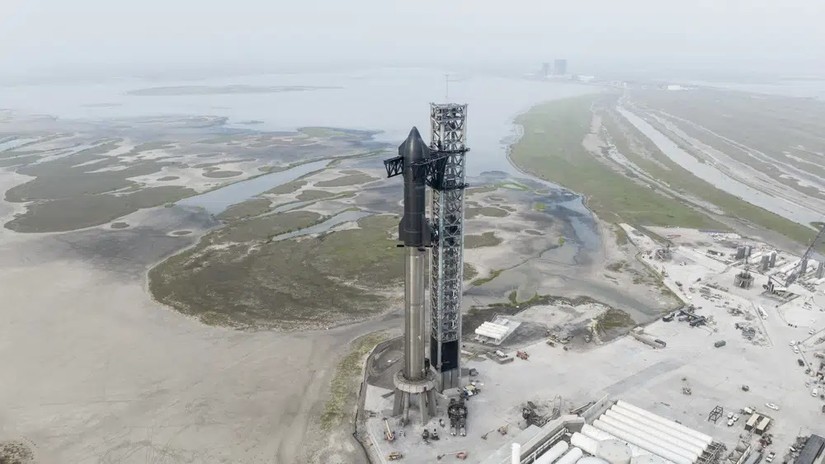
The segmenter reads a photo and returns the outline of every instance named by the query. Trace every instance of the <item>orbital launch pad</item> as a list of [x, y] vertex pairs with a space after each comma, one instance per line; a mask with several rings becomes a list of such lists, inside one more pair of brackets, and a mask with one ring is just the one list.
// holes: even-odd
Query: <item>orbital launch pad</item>
[[[410, 409], [416, 402], [424, 423], [435, 414], [435, 390], [442, 391], [460, 388], [461, 304], [463, 277], [463, 236], [465, 174], [464, 160], [467, 149], [465, 145], [466, 105], [452, 104], [431, 104], [431, 144], [426, 146], [415, 126], [399, 148], [398, 156], [384, 161], [388, 177], [404, 175], [404, 214], [399, 225], [399, 238], [405, 250], [405, 300], [404, 367], [394, 376], [395, 392], [394, 415], [401, 415], [404, 422], [408, 422]], [[426, 337], [426, 322], [425, 273], [427, 248], [431, 249], [430, 297], [431, 305], [431, 335]], [[431, 223], [426, 216], [426, 187], [432, 188]], [[425, 358], [427, 337], [430, 343], [430, 358]]]

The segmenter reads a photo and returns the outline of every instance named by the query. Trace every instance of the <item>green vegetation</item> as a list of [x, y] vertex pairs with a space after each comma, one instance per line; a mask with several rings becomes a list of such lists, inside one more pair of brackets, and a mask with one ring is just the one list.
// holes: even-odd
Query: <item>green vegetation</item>
[[465, 218], [471, 219], [483, 216], [494, 217], [499, 217], [499, 218], [508, 216], [508, 212], [502, 208], [494, 207], [467, 207], [465, 210]]
[[279, 195], [295, 193], [297, 191], [307, 184], [306, 180], [297, 179], [292, 181], [278, 186], [264, 193], [268, 194]]
[[[603, 122], [610, 133], [618, 150], [634, 163], [653, 177], [669, 185], [676, 190], [687, 193], [721, 208], [726, 214], [758, 225], [767, 229], [778, 232], [800, 243], [805, 243], [811, 239], [812, 235], [811, 229], [784, 218], [760, 207], [751, 204], [714, 186], [694, 175], [674, 162], [659, 150], [655, 145], [629, 124], [625, 123], [619, 116], [611, 112], [609, 117], [604, 118]], [[621, 134], [631, 133], [635, 144]], [[649, 157], [641, 156], [639, 151], [647, 153]]]
[[173, 186], [149, 188], [118, 196], [105, 194], [75, 196], [48, 201], [35, 202], [29, 205], [25, 214], [21, 215], [6, 223], [5, 227], [16, 232], [36, 233], [68, 231], [105, 224], [143, 208], [158, 206], [179, 200], [195, 194], [194, 190]]
[[496, 246], [500, 244], [503, 240], [496, 236], [494, 232], [485, 232], [480, 235], [476, 234], [470, 235], [466, 235], [464, 239], [464, 246], [468, 249]]
[[560, 236], [558, 240], [558, 243], [559, 247], [563, 246], [565, 244], [566, 240], [564, 236]]
[[377, 332], [362, 336], [353, 342], [349, 352], [341, 361], [337, 367], [335, 374], [331, 382], [330, 395], [326, 403], [320, 421], [322, 430], [327, 431], [343, 423], [347, 415], [347, 406], [352, 404], [357, 398], [358, 375], [362, 372], [365, 357], [375, 346], [389, 338], [385, 332]]
[[624, 311], [614, 308], [610, 308], [596, 318], [596, 331], [603, 335], [609, 335], [614, 334], [619, 331], [623, 332], [626, 329], [635, 326], [636, 323], [629, 314]]
[[254, 198], [231, 206], [216, 216], [219, 219], [225, 221], [233, 221], [261, 215], [269, 211], [271, 206], [270, 200], [263, 198]]
[[490, 282], [499, 276], [504, 270], [502, 269], [492, 269], [488, 277], [479, 278], [475, 279], [470, 283], [474, 286], [480, 286]]
[[226, 178], [235, 177], [244, 174], [240, 171], [216, 170], [208, 171], [203, 173], [203, 177], [214, 178]]
[[478, 273], [474, 266], [466, 262], [465, 262], [463, 266], [463, 280], [468, 281], [474, 279], [478, 274]]
[[318, 223], [325, 219], [318, 213], [306, 211], [291, 211], [283, 213], [264, 215], [233, 223], [230, 227], [226, 227], [213, 233], [212, 240], [219, 242], [237, 242], [268, 241], [279, 235], [308, 227]]
[[532, 173], [539, 177], [562, 185], [585, 196], [588, 207], [601, 218], [613, 222], [723, 229], [720, 224], [663, 193], [638, 184], [600, 162], [582, 146], [582, 141], [590, 130], [592, 116], [591, 108], [601, 96], [592, 95], [556, 101], [538, 105], [516, 120], [524, 127], [524, 135], [512, 149], [511, 158], [519, 167]]
[[622, 246], [627, 244], [630, 242], [629, 238], [625, 229], [617, 224], [613, 226], [614, 233], [615, 231], [616, 243], [617, 245]]
[[330, 180], [324, 181], [320, 181], [314, 184], [318, 187], [339, 187], [363, 184], [372, 181], [377, 180], [377, 178], [363, 173], [352, 173]]
[[[304, 211], [295, 212], [264, 216], [229, 225], [204, 237], [196, 246], [168, 259], [149, 272], [149, 288], [156, 299], [184, 313], [196, 316], [208, 324], [228, 325], [240, 328], [268, 328], [295, 329], [316, 327], [365, 318], [382, 311], [387, 305], [387, 290], [399, 288], [404, 273], [393, 236], [398, 220], [390, 215], [369, 216], [358, 220], [359, 229], [340, 230], [316, 236], [305, 236], [298, 240], [267, 241], [265, 237], [275, 233], [304, 227], [315, 222], [316, 214]], [[259, 225], [250, 230], [250, 223]]]
[[533, 204], [533, 209], [538, 212], [544, 212], [546, 209], [546, 205], [542, 202], [537, 202]]
[[113, 229], [125, 229], [131, 226], [128, 223], [124, 222], [114, 222], [109, 226]]
[[296, 198], [301, 201], [311, 201], [323, 199], [335, 196], [335, 194], [326, 191], [320, 190], [307, 189], [301, 192]]
[[179, 179], [179, 176], [165, 176], [160, 178], [156, 179], [159, 181], [171, 181]]

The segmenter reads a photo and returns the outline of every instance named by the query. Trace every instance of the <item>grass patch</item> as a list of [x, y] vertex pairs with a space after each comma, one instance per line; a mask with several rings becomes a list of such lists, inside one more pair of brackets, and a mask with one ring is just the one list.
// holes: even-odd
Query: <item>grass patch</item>
[[533, 209], [538, 212], [544, 212], [546, 209], [546, 204], [545, 204], [541, 202], [537, 202], [533, 204]]
[[240, 171], [222, 170], [216, 170], [212, 171], [203, 172], [202, 176], [209, 178], [226, 178], [235, 177], [244, 174]]
[[584, 195], [589, 208], [602, 218], [611, 222], [626, 222], [655, 225], [723, 229], [722, 225], [678, 201], [659, 192], [638, 184], [600, 162], [582, 146], [582, 140], [590, 131], [592, 117], [591, 106], [604, 96], [592, 95], [556, 101], [538, 105], [516, 119], [524, 128], [524, 136], [512, 147], [511, 158], [520, 168], [546, 180], [554, 182]]
[[470, 283], [474, 286], [480, 286], [492, 281], [500, 275], [504, 270], [502, 269], [493, 269], [487, 277], [479, 278], [475, 279]]
[[[265, 241], [265, 237], [314, 224], [321, 216], [307, 211], [295, 211], [255, 218], [209, 233], [196, 246], [168, 259], [149, 271], [149, 288], [155, 298], [181, 312], [199, 317], [203, 322], [253, 329], [262, 328], [294, 329], [324, 327], [341, 322], [358, 320], [379, 313], [388, 303], [387, 291], [400, 288], [404, 273], [400, 251], [395, 247], [394, 232], [397, 228], [397, 219], [390, 215], [369, 216], [358, 220], [359, 229], [340, 230], [316, 236], [306, 236], [296, 240]], [[250, 223], [259, 225], [250, 230]]]
[[[618, 115], [611, 112], [609, 116], [604, 118], [603, 122], [620, 152], [630, 160], [653, 177], [667, 184], [678, 191], [685, 192], [720, 208], [729, 215], [779, 233], [799, 243], [807, 243], [812, 237], [811, 229], [747, 202], [716, 187], [694, 175], [671, 160], [663, 153], [647, 138]], [[633, 143], [623, 135], [625, 131], [633, 135]], [[649, 157], [639, 155], [640, 150], [647, 152]], [[723, 226], [723, 230], [728, 228]]]
[[463, 280], [466, 280], [465, 281], [474, 279], [478, 274], [478, 273], [474, 266], [466, 262], [465, 262], [463, 266]]
[[300, 201], [310, 201], [323, 199], [328, 198], [334, 196], [334, 194], [326, 191], [308, 189], [301, 192], [296, 198]]
[[614, 228], [616, 244], [620, 246], [626, 245], [630, 242], [629, 238], [625, 229], [618, 225], [615, 225]]
[[307, 184], [307, 180], [299, 180], [297, 179], [292, 181], [278, 186], [265, 192], [267, 194], [280, 195], [293, 193], [297, 191]]
[[352, 342], [350, 350], [338, 365], [330, 387], [330, 395], [325, 405], [320, 421], [322, 430], [328, 431], [342, 423], [350, 411], [353, 400], [357, 399], [356, 388], [358, 376], [362, 371], [365, 357], [376, 345], [388, 339], [388, 335], [382, 331], [365, 335]]
[[225, 221], [232, 221], [260, 215], [269, 211], [271, 204], [270, 200], [262, 198], [254, 198], [231, 206], [216, 216], [219, 219]]
[[331, 180], [315, 182], [316, 187], [339, 187], [364, 184], [378, 179], [378, 178], [362, 173], [356, 173], [352, 174], [348, 174]]
[[470, 249], [485, 247], [490, 247], [499, 245], [503, 240], [496, 236], [494, 232], [485, 232], [480, 235], [467, 235], [464, 239], [464, 244], [465, 248]]
[[598, 316], [596, 320], [596, 331], [601, 334], [608, 335], [614, 332], [619, 331], [635, 326], [636, 324], [632, 317], [624, 311], [615, 308], [611, 308]]

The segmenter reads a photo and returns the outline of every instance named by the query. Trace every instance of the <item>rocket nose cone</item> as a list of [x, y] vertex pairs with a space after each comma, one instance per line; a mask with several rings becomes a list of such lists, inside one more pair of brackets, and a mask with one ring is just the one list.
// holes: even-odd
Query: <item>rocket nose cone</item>
[[413, 127], [410, 132], [407, 138], [399, 147], [399, 155], [411, 161], [416, 161], [425, 158], [429, 155], [428, 148], [422, 139], [416, 127]]

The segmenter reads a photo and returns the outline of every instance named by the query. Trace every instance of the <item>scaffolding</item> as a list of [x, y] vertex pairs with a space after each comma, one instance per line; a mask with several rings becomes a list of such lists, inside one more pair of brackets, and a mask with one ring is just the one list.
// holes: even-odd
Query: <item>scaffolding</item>
[[440, 391], [460, 387], [461, 308], [463, 277], [463, 269], [465, 162], [465, 155], [469, 150], [466, 146], [466, 104], [450, 104], [430, 104], [431, 140], [430, 147], [436, 160], [430, 162], [430, 166], [437, 165], [428, 181], [433, 190], [431, 215], [433, 223], [433, 239], [431, 267], [431, 329], [430, 360], [437, 374], [436, 380]]

